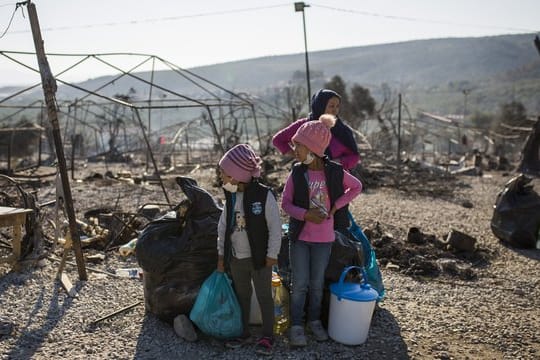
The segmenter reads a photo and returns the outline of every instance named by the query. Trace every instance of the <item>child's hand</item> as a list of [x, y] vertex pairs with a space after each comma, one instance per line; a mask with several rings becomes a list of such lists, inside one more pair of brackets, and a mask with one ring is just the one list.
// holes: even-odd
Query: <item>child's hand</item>
[[266, 257], [266, 267], [271, 267], [277, 264], [277, 259], [272, 258], [268, 257]]
[[334, 205], [330, 211], [328, 215], [328, 219], [329, 218], [333, 217], [335, 213], [337, 210], [336, 206]]
[[304, 217], [304, 220], [318, 224], [322, 223], [326, 218], [327, 216], [323, 211], [318, 208], [310, 208], [306, 213]]
[[218, 257], [217, 270], [219, 272], [223, 272], [225, 271], [224, 266], [224, 264], [223, 257], [221, 256]]

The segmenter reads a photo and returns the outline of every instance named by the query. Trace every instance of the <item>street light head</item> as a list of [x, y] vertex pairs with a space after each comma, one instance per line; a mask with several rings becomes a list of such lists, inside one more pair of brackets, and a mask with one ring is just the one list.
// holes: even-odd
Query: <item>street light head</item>
[[304, 3], [305, 2], [294, 2], [295, 12], [303, 12], [305, 7], [309, 7], [309, 5]]

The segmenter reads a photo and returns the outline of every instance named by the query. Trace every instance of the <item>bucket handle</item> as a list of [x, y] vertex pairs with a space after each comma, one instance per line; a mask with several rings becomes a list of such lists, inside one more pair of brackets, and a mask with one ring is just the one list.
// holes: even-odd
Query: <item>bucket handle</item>
[[344, 269], [339, 279], [338, 286], [338, 293], [339, 295], [337, 295], [338, 300], [341, 300], [341, 296], [340, 296], [343, 292], [343, 284], [345, 277], [349, 271], [353, 269], [357, 269], [362, 275], [363, 280], [361, 286], [364, 286], [368, 284], [367, 277], [367, 275], [364, 267], [356, 266], [349, 266]]

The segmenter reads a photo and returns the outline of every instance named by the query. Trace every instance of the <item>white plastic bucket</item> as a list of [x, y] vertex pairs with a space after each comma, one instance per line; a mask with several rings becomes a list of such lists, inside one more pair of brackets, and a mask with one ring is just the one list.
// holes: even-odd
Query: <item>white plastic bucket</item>
[[[371, 288], [367, 281], [365, 273], [361, 267], [352, 266], [344, 269], [340, 277], [339, 282], [330, 285], [331, 296], [330, 303], [328, 334], [333, 340], [346, 345], [359, 345], [364, 343], [367, 339], [373, 313], [378, 295], [377, 291]], [[343, 283], [346, 273], [355, 268], [362, 272], [364, 279], [363, 284], [351, 283]]]

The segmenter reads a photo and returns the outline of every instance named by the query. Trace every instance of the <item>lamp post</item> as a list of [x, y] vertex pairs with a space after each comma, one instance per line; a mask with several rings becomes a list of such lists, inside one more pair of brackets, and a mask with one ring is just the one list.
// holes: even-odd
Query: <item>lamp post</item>
[[305, 17], [305, 13], [304, 8], [311, 6], [302, 2], [294, 2], [295, 12], [302, 12], [303, 24], [304, 37], [305, 47], [305, 54], [306, 72], [307, 86], [308, 108], [309, 110], [311, 96], [310, 79], [309, 63], [308, 54], [307, 41], [306, 30]]

